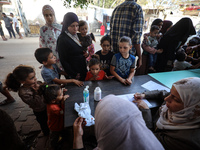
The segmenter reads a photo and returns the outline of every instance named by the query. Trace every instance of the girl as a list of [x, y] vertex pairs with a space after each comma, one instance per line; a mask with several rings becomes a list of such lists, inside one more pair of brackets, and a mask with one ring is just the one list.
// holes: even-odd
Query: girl
[[7, 78], [5, 83], [8, 90], [11, 90], [15, 92], [18, 92], [19, 97], [23, 100], [22, 101], [29, 105], [29, 107], [33, 109], [33, 113], [35, 114], [36, 118], [36, 119], [40, 125], [43, 133], [44, 135], [48, 135], [49, 133], [49, 129], [47, 125], [47, 117], [46, 106], [43, 101], [43, 96], [39, 95], [38, 92], [39, 85], [42, 83], [36, 80], [38, 79], [35, 76], [35, 72], [33, 68], [29, 66], [21, 65], [20, 65], [13, 70], [13, 72], [8, 74]]
[[102, 50], [97, 51], [96, 54], [98, 54], [100, 58], [101, 65], [101, 69], [105, 71], [108, 76], [111, 75], [110, 70], [110, 63], [114, 54], [113, 53], [112, 51], [111, 53], [111, 40], [110, 36], [103, 36], [100, 41], [100, 44], [102, 48]]
[[85, 81], [98, 80], [108, 79], [112, 79], [113, 77], [114, 76], [109, 76], [109, 78], [103, 70], [100, 70], [100, 65], [101, 65], [99, 60], [99, 56], [97, 55], [93, 55], [91, 60], [89, 62], [89, 67], [90, 71], [88, 72], [87, 73], [87, 77], [86, 75]]
[[81, 20], [80, 22], [79, 20], [79, 32], [81, 33], [77, 33], [78, 36], [82, 46], [86, 52], [88, 49], [88, 52], [89, 56], [85, 59], [88, 61], [90, 60], [92, 55], [93, 55], [95, 50], [94, 48], [94, 44], [92, 42], [93, 39], [95, 42], [95, 38], [93, 34], [94, 33], [88, 34], [87, 35], [88, 31], [88, 25], [86, 21]]
[[45, 84], [40, 86], [39, 91], [44, 98], [47, 105], [48, 123], [49, 128], [51, 132], [50, 137], [50, 143], [52, 148], [55, 149], [56, 149], [58, 140], [59, 140], [59, 136], [60, 136], [64, 128], [64, 100], [65, 100], [70, 96], [62, 94], [67, 90], [62, 90], [60, 86], [60, 85], [55, 84], [47, 85], [49, 84]]
[[132, 79], [134, 75], [135, 67], [135, 57], [131, 54], [128, 52], [132, 49], [132, 45], [131, 38], [126, 36], [124, 36], [120, 38], [119, 43], [119, 51], [120, 53], [115, 54], [112, 59], [110, 69], [111, 74], [117, 78], [120, 82], [126, 85], [128, 85], [132, 84]]

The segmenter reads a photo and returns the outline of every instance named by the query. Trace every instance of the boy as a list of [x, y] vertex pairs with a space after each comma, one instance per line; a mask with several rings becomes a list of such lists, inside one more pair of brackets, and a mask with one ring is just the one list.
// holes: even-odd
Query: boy
[[[154, 25], [152, 26], [151, 27], [150, 32], [150, 36], [147, 36], [145, 40], [146, 40], [146, 45], [150, 46], [151, 47], [156, 49], [158, 44], [157, 35], [158, 37], [159, 30], [160, 30], [158, 26]], [[149, 52], [149, 71], [152, 72], [156, 72], [156, 70], [154, 68], [155, 63], [157, 58], [157, 54], [156, 53], [162, 53], [162, 50], [157, 50], [157, 52], [154, 54], [150, 54]]]
[[122, 83], [126, 85], [130, 85], [132, 83], [132, 79], [134, 75], [135, 65], [135, 57], [131, 54], [129, 54], [129, 52], [132, 48], [132, 43], [130, 38], [126, 36], [124, 36], [120, 38], [119, 43], [119, 51], [120, 53], [115, 54], [112, 59], [110, 69], [111, 74], [116, 78]]
[[45, 82], [49, 84], [62, 84], [73, 83], [79, 86], [83, 86], [83, 83], [84, 82], [73, 79], [60, 79], [60, 74], [63, 75], [68, 75], [65, 72], [60, 70], [56, 64], [56, 58], [53, 54], [51, 49], [47, 48], [38, 48], [35, 52], [35, 56], [37, 60], [39, 63], [43, 64], [41, 72], [41, 74]]
[[200, 62], [195, 65], [193, 65], [186, 61], [185, 60], [187, 57], [187, 55], [183, 49], [179, 49], [181, 50], [177, 51], [176, 55], [176, 59], [174, 63], [174, 67], [173, 67], [172, 71], [182, 70], [189, 69], [195, 69], [200, 67]]

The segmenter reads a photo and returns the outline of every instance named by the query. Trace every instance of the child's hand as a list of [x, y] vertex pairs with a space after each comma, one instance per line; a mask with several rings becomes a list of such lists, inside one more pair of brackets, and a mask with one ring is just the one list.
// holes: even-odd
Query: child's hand
[[115, 76], [109, 76], [105, 75], [106, 79], [110, 80]]
[[86, 51], [85, 51], [83, 51], [83, 57], [84, 55], [86, 59], [89, 55]]
[[36, 92], [38, 90], [40, 85], [36, 82], [37, 83], [32, 84], [31, 86]]
[[95, 75], [88, 80], [92, 81], [96, 81], [99, 77], [97, 74], [97, 76]]
[[79, 86], [79, 87], [84, 85], [84, 83], [83, 82], [78, 80], [74, 80], [73, 82], [78, 86]]
[[68, 97], [69, 99], [69, 95], [64, 95], [63, 97], [63, 101], [65, 101]]
[[122, 79], [124, 78], [120, 79], [120, 82], [124, 84], [125, 85], [127, 85], [126, 80], [127, 79]]
[[145, 94], [139, 93], [135, 93], [134, 96], [135, 100], [140, 100], [144, 98], [145, 96]]
[[132, 80], [128, 78], [127, 77], [126, 82], [129, 86], [130, 85], [132, 84]]
[[155, 52], [158, 53], [162, 53], [163, 51], [163, 49], [159, 49]]

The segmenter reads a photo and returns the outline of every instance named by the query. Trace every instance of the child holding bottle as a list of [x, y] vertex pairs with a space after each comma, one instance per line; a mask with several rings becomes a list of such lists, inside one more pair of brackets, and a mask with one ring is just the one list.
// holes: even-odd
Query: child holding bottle
[[120, 38], [119, 43], [119, 51], [120, 53], [115, 54], [112, 59], [110, 69], [111, 74], [116, 78], [122, 83], [126, 85], [128, 85], [132, 84], [132, 79], [134, 75], [135, 67], [135, 56], [134, 56], [128, 52], [130, 51], [132, 47], [132, 43], [130, 38], [126, 36], [124, 36]]
[[90, 71], [88, 72], [87, 73], [87, 77], [86, 75], [85, 81], [98, 80], [111, 79], [114, 77], [112, 76], [107, 76], [105, 72], [104, 71], [99, 68], [101, 68], [101, 64], [99, 60], [99, 56], [97, 55], [93, 55], [91, 60], [89, 62], [89, 67]]
[[85, 52], [88, 51], [88, 55], [89, 54], [87, 58], [85, 59], [88, 61], [90, 60], [92, 55], [93, 55], [95, 50], [94, 45], [92, 42], [93, 39], [95, 42], [95, 38], [93, 33], [87, 34], [88, 32], [88, 25], [86, 21], [80, 20], [79, 23], [79, 32], [81, 33], [77, 33], [78, 37], [83, 48]]
[[37, 79], [35, 76], [35, 72], [33, 68], [31, 66], [19, 65], [14, 69], [12, 73], [9, 73], [6, 79], [6, 81], [5, 83], [8, 90], [11, 90], [15, 92], [18, 92], [19, 97], [21, 98], [24, 103], [28, 104], [30, 108], [32, 108], [37, 120], [41, 127], [42, 131], [44, 135], [48, 135], [49, 133], [49, 129], [47, 125], [47, 116], [46, 105], [44, 102], [44, 98], [38, 92], [39, 87], [41, 83], [42, 82], [37, 81]]
[[51, 132], [50, 133], [50, 145], [52, 149], [56, 149], [58, 145], [59, 137], [61, 136], [63, 139], [64, 133], [63, 135], [64, 131], [64, 101], [70, 96], [68, 95], [64, 95], [65, 89], [63, 91], [62, 88], [61, 89], [60, 85], [54, 84], [49, 84], [51, 85], [46, 84], [42, 84], [39, 89], [39, 93], [44, 96], [45, 101], [44, 101], [47, 105], [48, 122], [48, 126]]

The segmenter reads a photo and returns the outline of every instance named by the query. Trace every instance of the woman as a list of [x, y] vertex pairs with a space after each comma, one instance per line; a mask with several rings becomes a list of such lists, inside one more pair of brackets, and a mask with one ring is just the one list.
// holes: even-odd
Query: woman
[[53, 8], [49, 5], [44, 5], [42, 9], [42, 11], [44, 18], [46, 22], [46, 24], [40, 28], [40, 34], [39, 43], [40, 47], [46, 47], [50, 48], [53, 52], [57, 59], [57, 64], [60, 69], [62, 69], [62, 67], [59, 61], [58, 53], [56, 49], [56, 45], [57, 39], [61, 32], [62, 27], [63, 26], [57, 23], [56, 22], [55, 14]]
[[[156, 51], [158, 50], [154, 48], [149, 46], [149, 45], [146, 44], [146, 37], [150, 35], [149, 31], [148, 33], [146, 33], [144, 34], [144, 38], [141, 46], [143, 50], [142, 57], [142, 66], [138, 69], [136, 71], [135, 75], [143, 75], [147, 74], [149, 70], [148, 71], [149, 65], [149, 55], [147, 54], [151, 53], [149, 54], [161, 53], [162, 51], [163, 50]], [[155, 19], [152, 23], [151, 26], [155, 25], [159, 27], [160, 31], [162, 28], [163, 22], [162, 20], [158, 18], [159, 19]], [[158, 42], [159, 41], [161, 36], [161, 35], [160, 33], [157, 37]]]
[[173, 23], [172, 22], [168, 20], [164, 20], [163, 22], [162, 29], [160, 31], [162, 34], [163, 35], [172, 27]]
[[184, 44], [189, 36], [192, 35], [196, 34], [196, 32], [195, 30], [191, 19], [186, 17], [181, 19], [163, 36], [158, 45], [158, 49], [163, 49], [163, 53], [159, 55], [158, 55], [156, 63], [155, 68], [158, 72], [169, 71], [171, 71], [173, 67], [173, 62], [175, 58], [175, 53], [178, 48], [183, 44]]
[[135, 98], [137, 99], [138, 107], [142, 109], [148, 109], [148, 106], [140, 99], [144, 97], [148, 99], [151, 98], [164, 99], [166, 103], [165, 105], [161, 106], [160, 110], [161, 110], [158, 121], [157, 121], [156, 125], [158, 129], [155, 133], [155, 135], [158, 139], [163, 145], [165, 149], [176, 150], [187, 149], [200, 149], [200, 91], [199, 93], [200, 87], [200, 78], [193, 77], [191, 78], [186, 78], [178, 81], [173, 84], [171, 89], [171, 93], [167, 93], [162, 91], [152, 92], [150, 94], [145, 92], [143, 95], [136, 93]]
[[77, 15], [71, 12], [70, 12], [66, 14], [65, 14], [63, 22], [62, 32], [58, 39], [57, 43], [57, 47], [59, 55], [60, 60], [64, 70], [71, 78], [78, 79], [82, 81], [84, 81], [87, 72], [86, 61], [86, 57], [88, 57], [88, 54], [86, 53], [81, 45], [77, 35], [77, 32], [79, 28], [79, 21]]
[[[133, 103], [113, 95], [108, 95], [100, 101], [96, 108], [95, 113], [95, 131], [96, 137], [98, 144], [98, 149], [103, 150], [145, 150], [162, 150], [163, 148], [162, 146], [150, 130], [146, 126], [141, 113], [138, 109]], [[83, 143], [81, 145], [83, 132], [82, 127], [83, 118], [78, 117], [74, 123], [74, 149], [79, 149], [83, 148]]]

